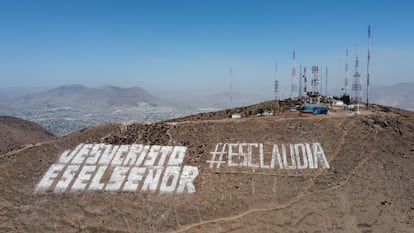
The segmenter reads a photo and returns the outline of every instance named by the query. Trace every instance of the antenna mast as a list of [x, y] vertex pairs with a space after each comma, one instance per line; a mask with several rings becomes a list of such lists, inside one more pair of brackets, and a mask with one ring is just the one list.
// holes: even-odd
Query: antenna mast
[[295, 51], [293, 51], [293, 63], [291, 79], [291, 100], [297, 99], [298, 95], [298, 91], [297, 78], [296, 74], [295, 59]]
[[320, 103], [320, 99], [319, 78], [318, 76], [319, 68], [318, 66], [312, 66], [312, 74], [311, 85], [312, 89], [311, 92], [307, 92], [309, 93], [310, 101], [310, 103], [314, 104], [318, 104]]
[[312, 66], [312, 74], [313, 76], [311, 82], [312, 89], [313, 95], [318, 94], [319, 94], [318, 91], [319, 80], [318, 75], [319, 70], [318, 66]]
[[300, 69], [299, 80], [299, 98], [302, 98], [304, 96], [303, 92], [303, 88], [302, 73], [302, 65], [300, 65]]
[[320, 94], [322, 97], [323, 93], [323, 68], [321, 64], [320, 69]]
[[276, 60], [275, 67], [275, 101], [276, 107], [279, 107], [279, 81], [277, 80], [278, 68], [278, 63]]
[[359, 61], [358, 56], [356, 56], [355, 67], [355, 72], [353, 76], [354, 77], [354, 81], [352, 87], [353, 95], [354, 95], [352, 100], [357, 102], [357, 111], [359, 114], [359, 104], [362, 99], [361, 96], [361, 85], [360, 74], [358, 70], [359, 68]]
[[369, 71], [370, 65], [370, 47], [371, 31], [371, 27], [372, 26], [368, 25], [368, 52], [367, 69], [367, 93], [366, 100], [367, 110], [369, 106], [369, 92], [370, 76], [370, 69]]
[[233, 102], [233, 95], [232, 97], [233, 93], [233, 79], [232, 68], [231, 65], [229, 69], [230, 79], [230, 104], [232, 108]]
[[307, 69], [308, 68], [304, 67], [304, 72], [303, 76], [304, 82], [304, 94], [307, 95], [308, 94], [307, 91], [307, 78], [306, 73]]
[[325, 96], [328, 96], [328, 67], [326, 67], [325, 80]]
[[345, 96], [348, 95], [348, 87], [349, 89], [348, 84], [348, 49], [347, 47], [346, 52], [345, 68]]

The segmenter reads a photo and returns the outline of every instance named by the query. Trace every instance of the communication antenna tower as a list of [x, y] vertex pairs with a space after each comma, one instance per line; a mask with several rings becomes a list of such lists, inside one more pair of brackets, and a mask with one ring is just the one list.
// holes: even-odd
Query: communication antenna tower
[[359, 61], [358, 56], [356, 56], [355, 67], [355, 71], [354, 76], [353, 74], [354, 80], [352, 85], [353, 97], [353, 101], [357, 103], [357, 110], [359, 114], [359, 104], [362, 100], [361, 95], [361, 85], [360, 74], [358, 70], [359, 68]]
[[326, 67], [325, 80], [325, 96], [328, 96], [328, 67]]
[[276, 107], [279, 107], [279, 82], [277, 78], [278, 70], [278, 63], [276, 60], [275, 67], [275, 88], [274, 86], [275, 90], [275, 101]]
[[345, 85], [344, 89], [345, 87], [344, 94], [347, 95], [348, 95], [349, 86], [348, 77], [348, 47], [346, 50], [345, 70]]
[[319, 80], [318, 76], [319, 70], [318, 66], [312, 66], [312, 74], [313, 76], [311, 81], [312, 91], [314, 95], [318, 93]]
[[293, 51], [293, 63], [291, 79], [291, 96], [290, 96], [292, 100], [297, 99], [298, 95], [298, 91], [297, 78], [296, 74], [295, 59], [295, 51]]
[[303, 91], [303, 84], [302, 75], [303, 77], [302, 72], [302, 65], [300, 65], [300, 69], [299, 80], [299, 98], [302, 98], [304, 96]]
[[304, 90], [305, 95], [307, 95], [307, 78], [306, 73], [307, 69], [308, 68], [304, 67], [303, 79], [304, 83], [304, 88], [303, 86]]
[[232, 68], [231, 65], [229, 69], [230, 81], [230, 103], [232, 107], [233, 104], [233, 95], [232, 97], [233, 93], [233, 77]]
[[320, 73], [321, 71], [320, 76], [320, 95], [324, 94], [323, 93], [323, 69], [321, 65], [320, 68]]
[[367, 89], [366, 94], [367, 94], [366, 98], [366, 102], [367, 108], [368, 110], [369, 104], [369, 93], [370, 75], [370, 49], [371, 31], [371, 27], [372, 26], [368, 25], [368, 43], [367, 66]]

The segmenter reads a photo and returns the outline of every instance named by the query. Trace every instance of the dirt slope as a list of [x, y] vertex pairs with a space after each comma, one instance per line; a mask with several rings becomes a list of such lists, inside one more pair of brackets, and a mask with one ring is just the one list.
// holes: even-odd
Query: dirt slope
[[17, 118], [13, 117], [5, 116], [0, 116], [0, 154], [7, 152], [20, 147], [24, 145], [36, 143], [47, 140], [53, 139], [55, 136], [39, 125], [35, 123]]
[[[0, 156], [0, 232], [7, 232], [414, 232], [414, 113], [393, 109], [389, 112], [378, 111], [382, 109], [376, 107], [371, 111], [355, 115], [340, 113], [324, 116], [299, 117], [296, 113], [287, 112], [280, 116], [252, 117], [235, 120], [227, 119], [169, 122], [147, 125], [138, 124], [128, 125], [110, 125], [93, 128], [40, 145]], [[183, 146], [187, 148], [183, 165], [198, 167], [198, 176], [194, 179], [195, 193], [161, 193], [158, 188], [153, 192], [139, 190], [135, 192], [113, 191], [86, 191], [55, 193], [51, 190], [41, 193], [34, 193], [37, 186], [51, 166], [58, 161], [61, 153], [75, 148], [79, 143], [100, 143], [122, 145], [137, 143], [146, 145]], [[303, 169], [287, 169], [276, 162], [274, 168], [268, 169], [277, 144], [281, 153], [285, 144], [289, 155], [289, 145], [298, 145], [299, 150], [308, 144], [312, 146], [320, 143], [330, 167], [328, 169], [320, 162], [317, 168], [310, 168], [310, 163]], [[228, 146], [220, 167], [212, 162], [215, 148], [224, 145]], [[253, 167], [245, 166], [241, 155], [247, 156], [248, 147], [242, 145], [252, 145]], [[261, 145], [263, 145], [264, 163], [257, 167]], [[233, 153], [227, 150], [234, 144]], [[233, 154], [233, 160], [228, 159]]]

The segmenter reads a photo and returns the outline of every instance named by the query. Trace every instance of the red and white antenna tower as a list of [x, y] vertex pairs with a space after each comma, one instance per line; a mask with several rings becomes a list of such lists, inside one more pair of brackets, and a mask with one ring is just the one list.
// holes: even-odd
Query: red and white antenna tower
[[313, 95], [319, 94], [318, 90], [319, 88], [318, 89], [319, 83], [319, 77], [318, 79], [319, 67], [317, 66], [312, 66], [312, 74], [313, 76], [311, 82], [312, 89]]
[[353, 96], [352, 100], [357, 103], [358, 114], [359, 112], [359, 104], [362, 100], [361, 95], [361, 85], [360, 74], [358, 70], [359, 68], [359, 61], [358, 56], [356, 56], [355, 67], [355, 72], [353, 76], [354, 78], [352, 86]]

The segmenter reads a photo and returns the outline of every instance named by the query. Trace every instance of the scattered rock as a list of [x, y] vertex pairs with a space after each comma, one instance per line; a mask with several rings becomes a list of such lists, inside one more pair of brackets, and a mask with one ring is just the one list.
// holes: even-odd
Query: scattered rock
[[387, 201], [383, 201], [382, 200], [381, 205], [385, 206], [386, 205], [391, 206], [391, 202]]

